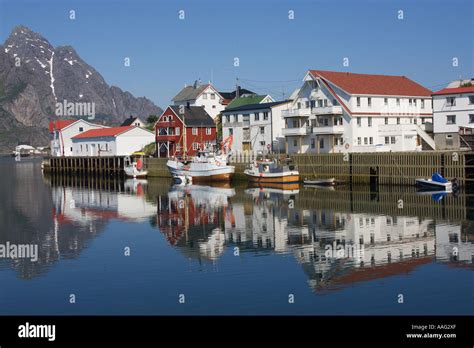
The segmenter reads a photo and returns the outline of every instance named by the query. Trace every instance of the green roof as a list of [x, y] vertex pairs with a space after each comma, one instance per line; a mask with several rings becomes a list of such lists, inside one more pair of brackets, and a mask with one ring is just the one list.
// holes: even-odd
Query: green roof
[[231, 109], [245, 105], [252, 104], [257, 104], [261, 102], [266, 96], [267, 95], [252, 95], [248, 96], [245, 96], [237, 98], [234, 99], [231, 103], [227, 105], [226, 109]]

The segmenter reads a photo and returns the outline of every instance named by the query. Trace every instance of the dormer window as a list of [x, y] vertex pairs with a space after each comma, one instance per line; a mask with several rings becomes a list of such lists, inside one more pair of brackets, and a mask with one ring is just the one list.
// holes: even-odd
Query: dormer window
[[83, 132], [83, 127], [79, 127], [79, 132]]

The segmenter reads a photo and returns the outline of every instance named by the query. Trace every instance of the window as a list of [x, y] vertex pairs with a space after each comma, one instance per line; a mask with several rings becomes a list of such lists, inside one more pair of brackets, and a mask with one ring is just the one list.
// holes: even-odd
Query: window
[[296, 147], [297, 145], [297, 141], [296, 137], [293, 141], [293, 146]]
[[324, 107], [327, 107], [328, 105], [328, 100], [326, 99], [324, 99]]
[[263, 112], [263, 118], [264, 120], [268, 120], [268, 112]]
[[413, 99], [413, 104], [416, 108], [417, 104], [417, 99]]
[[79, 132], [83, 132], [83, 127], [79, 127]]
[[81, 153], [83, 151], [83, 147], [81, 143], [80, 148]]
[[425, 107], [425, 100], [423, 99], [420, 100], [421, 106], [421, 108], [424, 109]]
[[446, 145], [448, 146], [452, 146], [453, 144], [453, 136], [451, 135], [446, 135]]
[[105, 146], [105, 150], [108, 151], [109, 150], [108, 147], [108, 143], [106, 143]]
[[396, 98], [396, 105], [399, 106], [400, 106], [400, 98]]
[[470, 95], [469, 98], [469, 104], [474, 104], [474, 95]]
[[175, 129], [175, 135], [180, 135], [180, 129], [181, 128], [177, 127]]
[[386, 105], [387, 107], [388, 103], [388, 98], [384, 98], [384, 105]]
[[73, 148], [71, 147], [70, 146], [70, 151], [73, 152]]
[[259, 112], [255, 112], [254, 115], [254, 120], [257, 121], [259, 120]]
[[368, 145], [368, 138], [366, 137], [364, 137], [364, 145]]
[[329, 124], [329, 119], [325, 118], [324, 120], [323, 118], [323, 124], [324, 126], [328, 126]]
[[385, 138], [384, 136], [385, 144], [385, 145], [389, 145], [390, 143], [390, 137], [386, 136]]
[[447, 97], [446, 100], [448, 106], [455, 106], [456, 104], [456, 98], [454, 97]]
[[88, 144], [86, 144], [86, 152], [88, 152]]
[[360, 127], [361, 127], [361, 118], [359, 117], [357, 117], [357, 126]]
[[368, 117], [368, 126], [371, 127], [372, 127], [372, 117]]
[[214, 105], [212, 105], [212, 108], [216, 108], [216, 106]]
[[447, 115], [447, 124], [456, 124], [456, 116], [454, 115]]
[[369, 140], [369, 144], [372, 145], [373, 145], [373, 137], [370, 137]]
[[230, 115], [226, 115], [225, 119], [226, 117], [226, 123], [229, 123], [230, 121]]
[[469, 123], [474, 123], [474, 114], [469, 114]]
[[315, 101], [313, 100], [311, 100], [310, 104], [311, 108], [314, 108], [315, 106]]
[[301, 104], [299, 101], [297, 104], [297, 109], [301, 109]]
[[211, 135], [212, 131], [212, 129], [208, 127], [207, 129], [206, 127], [206, 135]]
[[211, 93], [211, 99], [214, 100], [215, 98], [215, 93]]
[[391, 138], [391, 144], [395, 144], [396, 142], [396, 138], [397, 137], [393, 136]]
[[336, 117], [334, 121], [335, 125], [343, 125], [343, 121], [342, 117]]
[[361, 106], [360, 97], [357, 97], [356, 101], [357, 99], [357, 107], [360, 107]]
[[263, 146], [265, 146], [266, 142], [265, 144], [265, 141], [260, 141], [260, 145]]
[[199, 147], [199, 143], [195, 142], [192, 144], [192, 149], [195, 150], [199, 150], [200, 146]]
[[410, 97], [409, 102], [409, 106], [412, 106], [412, 100]]
[[371, 107], [372, 106], [371, 99], [372, 98], [368, 97], [368, 107]]
[[318, 99], [318, 107], [323, 107], [323, 103], [322, 99]]
[[[207, 93], [203, 93], [202, 96], [203, 94], [203, 99], [207, 99]], [[193, 145], [194, 147], [194, 144]]]
[[194, 127], [192, 129], [192, 135], [198, 135], [198, 128]]
[[264, 134], [265, 132], [265, 127], [260, 127], [260, 134]]
[[305, 101], [305, 108], [309, 108], [309, 101]]
[[315, 139], [313, 138], [311, 138], [311, 148], [314, 149], [315, 147]]
[[357, 144], [360, 145], [361, 145], [361, 137], [358, 137], [357, 140]]
[[334, 98], [332, 102], [333, 106], [337, 106], [338, 104], [337, 100], [335, 99]]
[[320, 148], [323, 149], [324, 147], [324, 138], [322, 138], [319, 140]]
[[387, 117], [385, 117], [385, 125], [388, 125], [389, 123], [389, 118]]
[[397, 117], [397, 125], [401, 124], [400, 123], [400, 117]]
[[229, 130], [229, 135], [233, 135], [233, 128], [229, 128], [229, 129], [228, 132]]

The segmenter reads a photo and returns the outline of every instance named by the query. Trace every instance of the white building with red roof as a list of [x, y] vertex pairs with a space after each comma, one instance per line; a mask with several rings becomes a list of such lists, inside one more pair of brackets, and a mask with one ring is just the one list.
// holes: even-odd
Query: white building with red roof
[[434, 138], [437, 149], [446, 150], [463, 148], [470, 149], [474, 148], [474, 81], [463, 81], [460, 83], [451, 85], [432, 94], [433, 102], [434, 132]]
[[432, 129], [432, 120], [431, 91], [404, 76], [362, 74], [316, 70], [309, 70], [304, 78], [302, 86], [295, 95], [295, 99], [289, 109], [282, 111], [282, 116], [285, 120], [284, 134], [288, 153], [327, 153], [350, 152], [402, 151], [412, 151], [421, 150], [422, 144], [432, 149], [435, 145], [430, 133]]
[[72, 137], [92, 129], [103, 129], [109, 127], [91, 123], [81, 119], [75, 120], [60, 119], [60, 120], [49, 121], [49, 130], [51, 138], [51, 157], [66, 157], [73, 156]]
[[154, 133], [142, 128], [134, 126], [122, 126], [99, 129], [92, 129], [72, 137], [72, 142], [73, 156], [126, 156], [142, 149], [147, 145], [154, 142], [155, 138]]

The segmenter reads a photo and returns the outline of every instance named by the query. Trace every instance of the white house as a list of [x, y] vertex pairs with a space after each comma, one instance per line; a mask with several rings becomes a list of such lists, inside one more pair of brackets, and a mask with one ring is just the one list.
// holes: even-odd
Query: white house
[[77, 135], [72, 138], [73, 156], [124, 156], [129, 155], [136, 151], [140, 150], [145, 146], [155, 141], [154, 133], [143, 128], [132, 126], [122, 126], [103, 129], [93, 129]]
[[122, 126], [133, 126], [140, 127], [144, 128], [146, 126], [146, 122], [145, 122], [141, 119], [138, 117], [130, 116], [129, 118], [125, 119], [121, 125]]
[[285, 152], [285, 140], [282, 131], [284, 127], [284, 121], [281, 115], [283, 109], [287, 109], [290, 101], [280, 101], [277, 102], [249, 104], [227, 109], [222, 112], [222, 133], [224, 139], [230, 135], [233, 136], [232, 150], [235, 154], [246, 152], [256, 153], [261, 152], [265, 153], [270, 150], [274, 152]]
[[49, 130], [51, 137], [51, 157], [58, 157], [62, 156], [64, 157], [73, 156], [73, 150], [72, 137], [92, 129], [104, 129], [109, 127], [91, 123], [81, 119], [77, 120], [57, 120], [49, 122]]
[[202, 106], [209, 115], [214, 119], [216, 118], [225, 107], [228, 102], [217, 90], [212, 84], [200, 84], [197, 80], [193, 85], [184, 87], [172, 100], [174, 105], [197, 106]]
[[474, 81], [450, 86], [432, 94], [433, 96], [434, 139], [436, 143], [436, 148], [442, 150], [465, 148], [474, 148]]
[[283, 133], [286, 139], [288, 153], [326, 153], [349, 152], [401, 151], [410, 151], [421, 150], [422, 138], [429, 147], [434, 148], [434, 141], [427, 132], [431, 132], [432, 122], [431, 91], [404, 76], [394, 76], [311, 70], [306, 73], [302, 87], [293, 95], [294, 100], [288, 109], [281, 112], [286, 124]]

